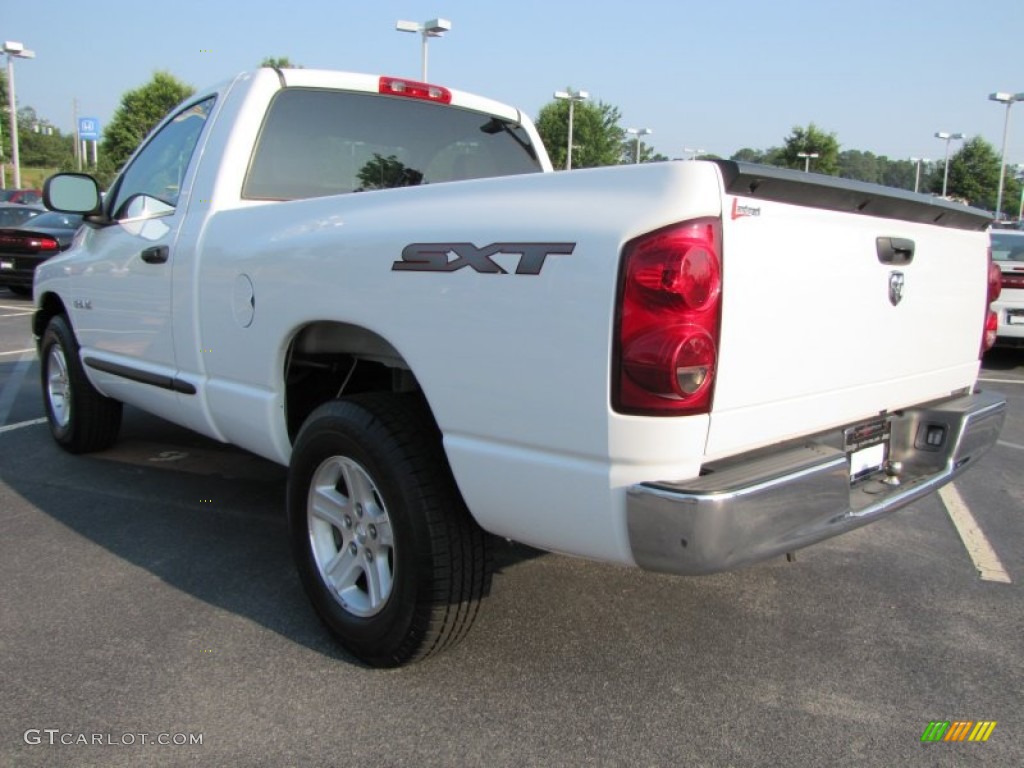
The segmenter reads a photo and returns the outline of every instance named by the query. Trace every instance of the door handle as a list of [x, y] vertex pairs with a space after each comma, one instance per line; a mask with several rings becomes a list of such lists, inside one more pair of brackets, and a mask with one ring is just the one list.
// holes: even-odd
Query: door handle
[[161, 264], [166, 262], [169, 257], [169, 248], [165, 245], [161, 245], [148, 248], [142, 251], [140, 255], [142, 260], [149, 264]]
[[888, 237], [879, 237], [875, 239], [878, 259], [882, 264], [901, 266], [911, 263], [914, 257], [915, 245], [914, 241], [906, 238]]

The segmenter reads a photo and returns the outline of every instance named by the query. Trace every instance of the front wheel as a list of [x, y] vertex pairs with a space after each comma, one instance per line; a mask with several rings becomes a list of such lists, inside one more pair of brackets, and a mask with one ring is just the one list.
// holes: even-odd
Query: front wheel
[[58, 315], [50, 320], [40, 345], [42, 396], [51, 433], [58, 444], [71, 453], [84, 453], [104, 450], [115, 442], [120, 428], [123, 404], [99, 393], [88, 380], [79, 357], [79, 347], [73, 331], [64, 316]]
[[288, 479], [288, 511], [293, 550], [303, 585], [319, 616], [347, 650], [371, 666], [390, 667], [421, 659], [454, 644], [466, 634], [489, 587], [490, 567], [486, 533], [472, 519], [461, 498], [445, 458], [439, 432], [422, 400], [417, 396], [374, 393], [326, 403], [313, 412], [303, 426], [295, 445]]

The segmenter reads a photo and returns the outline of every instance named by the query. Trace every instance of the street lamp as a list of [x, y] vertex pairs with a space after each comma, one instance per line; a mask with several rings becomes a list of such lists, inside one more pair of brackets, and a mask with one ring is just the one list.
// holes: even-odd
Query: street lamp
[[436, 18], [420, 24], [415, 22], [400, 20], [396, 23], [396, 30], [413, 33], [420, 33], [422, 37], [422, 72], [421, 77], [422, 81], [427, 82], [428, 54], [428, 39], [432, 37], [442, 37], [444, 33], [451, 30], [452, 26], [451, 21], [443, 18]]
[[10, 120], [11, 142], [14, 189], [21, 188], [17, 118], [13, 58], [20, 58], [30, 59], [35, 57], [35, 52], [26, 49], [21, 42], [6, 41], [3, 46], [3, 51], [7, 56], [7, 80]]
[[699, 148], [695, 149], [687, 147], [684, 147], [684, 153], [690, 153], [689, 160], [694, 160], [701, 154], [705, 151], [703, 148]]
[[568, 88], [564, 91], [556, 91], [553, 95], [555, 99], [568, 100], [569, 104], [568, 129], [568, 138], [566, 170], [571, 170], [572, 166], [573, 133], [574, 111], [574, 104], [589, 99], [589, 93], [581, 90], [577, 91]]
[[945, 159], [945, 164], [942, 193], [944, 199], [947, 195], [948, 176], [949, 164], [949, 146], [951, 140], [963, 140], [966, 136], [962, 133], [952, 133], [942, 131], [934, 133], [934, 136], [946, 142]]
[[915, 158], [913, 157], [909, 159], [916, 164], [916, 170], [914, 191], [916, 194], [919, 190], [919, 186], [921, 173], [921, 164], [924, 163], [930, 162], [930, 159], [926, 158]]
[[1010, 108], [1015, 101], [1024, 101], [1024, 93], [1013, 94], [1002, 92], [997, 92], [989, 95], [989, 99], [1006, 105], [1006, 111], [1004, 121], [1004, 126], [1001, 157], [999, 182], [995, 215], [997, 220], [1002, 219], [1002, 209], [1001, 209], [1004, 185], [1006, 165], [1006, 147], [1010, 113]]
[[805, 152], [798, 152], [797, 157], [805, 159], [805, 172], [809, 172], [810, 159], [814, 158], [818, 158], [820, 153], [814, 152], [807, 153]]
[[648, 128], [637, 129], [635, 128], [626, 128], [626, 134], [633, 134], [636, 136], [635, 157], [635, 164], [639, 164], [640, 150], [640, 136], [648, 135], [654, 132]]

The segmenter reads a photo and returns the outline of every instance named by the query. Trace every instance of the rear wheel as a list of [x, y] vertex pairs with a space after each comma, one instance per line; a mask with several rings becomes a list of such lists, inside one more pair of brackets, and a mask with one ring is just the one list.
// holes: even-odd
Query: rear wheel
[[47, 417], [51, 432], [58, 444], [73, 454], [104, 450], [115, 442], [120, 428], [122, 413], [122, 403], [103, 396], [90, 384], [80, 361], [77, 341], [65, 317], [57, 314], [50, 322], [43, 336], [40, 348], [42, 393]]
[[16, 285], [9, 285], [7, 289], [14, 294], [20, 296], [27, 296], [31, 294], [31, 288], [26, 286]]
[[443, 453], [440, 434], [421, 398], [412, 395], [368, 394], [323, 404], [310, 415], [297, 438], [289, 471], [288, 506], [292, 544], [301, 579], [318, 615], [349, 652], [373, 666], [396, 666], [425, 657], [455, 644], [466, 634], [489, 587], [490, 567], [486, 533], [476, 524], [463, 503]]

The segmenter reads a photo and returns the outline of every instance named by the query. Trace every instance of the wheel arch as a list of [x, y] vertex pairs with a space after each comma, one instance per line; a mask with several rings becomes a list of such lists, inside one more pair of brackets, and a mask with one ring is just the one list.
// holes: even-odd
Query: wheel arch
[[73, 325], [65, 304], [58, 294], [51, 292], [47, 292], [40, 298], [32, 319], [33, 334], [38, 342], [42, 337], [51, 319], [58, 315], [64, 315], [68, 320], [69, 325]]
[[379, 333], [360, 325], [338, 321], [325, 320], [307, 323], [295, 330], [288, 343], [282, 372], [285, 389], [285, 408], [289, 438], [293, 444], [305, 419], [321, 404], [345, 394], [372, 392], [422, 392], [410, 365], [398, 349]]

